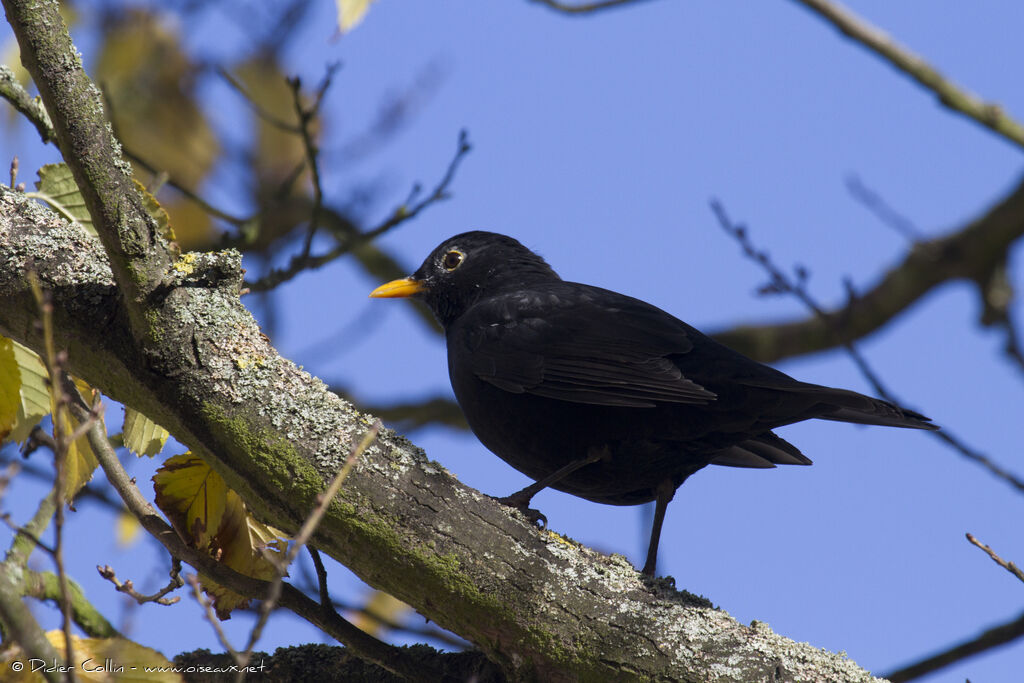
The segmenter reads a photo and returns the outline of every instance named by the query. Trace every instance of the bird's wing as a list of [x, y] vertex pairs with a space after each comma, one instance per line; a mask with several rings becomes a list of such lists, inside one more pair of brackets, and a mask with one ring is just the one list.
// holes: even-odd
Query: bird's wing
[[476, 320], [470, 332], [469, 351], [472, 372], [481, 379], [511, 393], [527, 393], [570, 402], [610, 406], [649, 407], [664, 403], [708, 404], [716, 395], [684, 376], [670, 356], [687, 353], [692, 347], [687, 326], [663, 311], [641, 301], [605, 290], [566, 283], [576, 288], [569, 292], [546, 292], [541, 296], [522, 293], [484, 304], [492, 310], [474, 311]]

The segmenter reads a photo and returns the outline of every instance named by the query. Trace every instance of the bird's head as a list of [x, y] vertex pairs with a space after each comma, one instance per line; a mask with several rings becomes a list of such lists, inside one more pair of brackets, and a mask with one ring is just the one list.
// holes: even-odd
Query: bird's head
[[445, 328], [483, 296], [488, 296], [522, 287], [538, 281], [559, 280], [558, 276], [543, 259], [512, 238], [501, 234], [481, 231], [472, 231], [451, 237], [436, 247], [417, 270], [409, 277], [389, 282], [375, 289], [369, 296], [378, 298], [414, 297], [424, 301]]

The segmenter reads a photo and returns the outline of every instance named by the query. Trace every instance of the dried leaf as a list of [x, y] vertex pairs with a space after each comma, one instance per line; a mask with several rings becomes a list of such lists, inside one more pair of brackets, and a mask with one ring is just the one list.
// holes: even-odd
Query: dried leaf
[[[182, 683], [180, 674], [169, 671], [174, 665], [157, 651], [124, 638], [83, 638], [72, 635], [72, 646], [76, 661], [73, 667], [75, 679], [84, 683]], [[46, 680], [41, 672], [30, 666], [24, 653], [16, 646], [5, 652], [4, 660], [0, 665], [0, 680], [12, 683], [42, 683]], [[65, 646], [64, 633], [58, 629], [46, 633], [47, 638], [58, 652], [63, 653]]]
[[[156, 491], [156, 503], [166, 513], [177, 530], [189, 542], [240, 573], [269, 581], [277, 575], [275, 566], [263, 553], [283, 553], [286, 548], [283, 533], [254, 519], [237, 493], [228, 488], [221, 477], [196, 456], [187, 453], [169, 459], [153, 478]], [[207, 577], [200, 575], [200, 584], [213, 599], [213, 605], [219, 618], [227, 620], [234, 609], [248, 605], [248, 599], [218, 584]]]
[[222, 478], [201, 459], [190, 452], [169, 458], [158, 470], [153, 477], [156, 504], [167, 516], [181, 537], [194, 547], [205, 551], [211, 549], [211, 542], [222, 522], [226, 497], [228, 490]]
[[[233, 491], [228, 490], [222, 526], [213, 542], [222, 563], [245, 575], [264, 580], [273, 580], [277, 574], [276, 566], [264, 556], [264, 552], [283, 555], [287, 545], [282, 539], [283, 533], [257, 521], [249, 513], [240, 497]], [[248, 599], [204, 576], [200, 576], [200, 583], [205, 591], [213, 598], [213, 605], [219, 618], [226, 621], [234, 609], [248, 607]]]

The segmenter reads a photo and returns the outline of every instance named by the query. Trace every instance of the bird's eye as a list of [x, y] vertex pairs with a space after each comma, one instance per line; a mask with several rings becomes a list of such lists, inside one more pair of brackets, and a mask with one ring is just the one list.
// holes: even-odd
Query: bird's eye
[[464, 258], [464, 254], [461, 252], [456, 250], [448, 251], [443, 258], [442, 263], [443, 267], [448, 271], [452, 271], [458, 267], [462, 262]]

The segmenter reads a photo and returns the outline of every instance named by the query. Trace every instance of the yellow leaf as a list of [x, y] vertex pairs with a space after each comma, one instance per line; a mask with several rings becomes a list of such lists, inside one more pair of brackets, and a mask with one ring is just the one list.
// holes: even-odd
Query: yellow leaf
[[410, 606], [389, 594], [382, 591], [373, 591], [368, 600], [361, 611], [355, 614], [351, 620], [353, 624], [362, 630], [373, 635], [379, 635], [383, 628], [387, 628], [389, 623], [395, 623], [399, 621], [403, 614], [411, 610]]
[[198, 188], [219, 155], [217, 138], [195, 95], [196, 76], [202, 70], [182, 47], [177, 26], [155, 11], [135, 8], [116, 13], [103, 23], [103, 35], [95, 68], [97, 81], [102, 82], [111, 103], [110, 109], [118, 134], [126, 149], [137, 154], [159, 171], [165, 171], [178, 182], [189, 188]]
[[[293, 175], [297, 166], [305, 160], [306, 152], [301, 137], [274, 125], [253, 113], [252, 120], [257, 132], [257, 148], [251, 152], [255, 157], [253, 165], [257, 183], [257, 190], [265, 203], [274, 204], [268, 199], [275, 193], [280, 193], [282, 184]], [[233, 72], [245, 89], [253, 103], [277, 119], [297, 127], [299, 122], [295, 109], [292, 91], [287, 82], [286, 74], [281, 65], [269, 56], [261, 56], [239, 64]], [[308, 194], [310, 176], [307, 169], [302, 171], [292, 190], [296, 194]], [[281, 221], [286, 223], [301, 222], [285, 216]], [[316, 136], [318, 132], [313, 125], [312, 135]]]
[[4, 442], [12, 430], [21, 405], [20, 397], [21, 375], [14, 355], [13, 341], [4, 337], [0, 336], [0, 443]]
[[[70, 444], [65, 462], [65, 501], [70, 503], [77, 494], [91, 479], [94, 471], [98, 465], [98, 461], [89, 444], [84, 434]], [[77, 426], [77, 422], [64, 413], [62, 417], [64, 433], [71, 434]]]
[[[276, 566], [265, 557], [263, 553], [283, 553], [286, 549], [283, 533], [254, 519], [237, 493], [228, 488], [221, 477], [196, 456], [188, 453], [168, 459], [153, 478], [156, 492], [155, 502], [168, 516], [174, 526], [187, 541], [239, 572], [258, 579], [269, 580], [276, 576]], [[200, 584], [213, 599], [213, 605], [219, 618], [227, 620], [234, 609], [249, 605], [247, 599], [200, 574]]]
[[[160, 652], [123, 638], [83, 638], [73, 635], [71, 639], [74, 661], [71, 667], [77, 680], [86, 683], [179, 683], [183, 680], [179, 674], [159, 669], [170, 669], [173, 665]], [[45, 680], [41, 672], [35, 671], [19, 648], [15, 647], [5, 653], [4, 661], [0, 666], [0, 680], [12, 683], [41, 683]], [[46, 632], [46, 637], [58, 652], [63, 656], [65, 649], [64, 633], [58, 629]]]
[[92, 221], [84, 200], [70, 170], [66, 164], [62, 163], [44, 165], [38, 172], [39, 180], [35, 183], [38, 198], [42, 199], [51, 207], [67, 219], [73, 220], [81, 224], [90, 234], [96, 234]]
[[198, 549], [206, 551], [211, 549], [211, 543], [222, 523], [228, 490], [222, 478], [201, 459], [190, 452], [167, 459], [153, 477], [156, 504], [167, 516], [181, 537]]
[[165, 429], [134, 409], [126, 406], [123, 430], [123, 439], [125, 447], [130, 451], [138, 456], [154, 456], [162, 450], [169, 434]]
[[[85, 484], [89, 481], [98, 465], [98, 461], [88, 441], [87, 436], [83, 434], [71, 444], [66, 462], [67, 478], [66, 496], [65, 500], [70, 503]], [[91, 403], [92, 388], [88, 383], [78, 378], [73, 378], [74, 383], [80, 395], [87, 404]], [[71, 434], [81, 424], [75, 417], [66, 417], [66, 433]]]
[[339, 28], [342, 33], [347, 32], [362, 21], [371, 3], [375, 0], [336, 0]]
[[123, 509], [118, 515], [116, 523], [115, 536], [117, 544], [122, 549], [133, 545], [140, 536], [141, 526], [137, 518]]
[[12, 341], [14, 357], [20, 374], [20, 408], [10, 436], [13, 441], [22, 442], [28, 437], [32, 430], [50, 411], [50, 399], [48, 383], [48, 373], [44, 365], [36, 353], [16, 342]]

